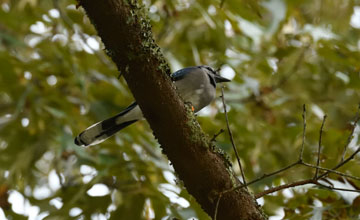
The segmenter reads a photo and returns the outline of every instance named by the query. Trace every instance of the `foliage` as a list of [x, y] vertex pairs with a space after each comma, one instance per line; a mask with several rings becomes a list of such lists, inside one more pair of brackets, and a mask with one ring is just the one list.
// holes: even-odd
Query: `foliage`
[[[118, 73], [115, 66], [107, 57], [95, 30], [81, 8], [75, 8], [76, 1], [2, 0], [0, 12], [0, 203], [2, 213], [10, 219], [27, 219], [23, 216], [46, 216], [50, 219], [168, 219], [175, 217], [182, 219], [209, 219], [183, 187], [164, 156], [145, 121], [138, 122], [102, 144], [84, 149], [73, 145], [74, 136], [91, 124], [115, 114], [132, 102], [132, 97], [123, 78], [117, 79]], [[244, 168], [246, 179], [250, 180], [283, 167], [297, 160], [302, 140], [302, 105], [306, 104], [308, 108], [306, 143], [304, 161], [315, 164], [319, 129], [324, 111], [328, 116], [323, 138], [323, 150], [321, 154], [321, 166], [332, 168], [339, 160], [359, 102], [360, 40], [360, 0], [337, 1], [325, 0], [316, 1], [276, 0], [263, 1], [239, 0], [224, 0], [220, 9], [220, 1], [169, 1], [143, 0], [143, 4], [148, 8], [154, 35], [174, 71], [182, 67], [204, 64], [222, 68], [221, 73], [229, 77], [235, 72], [234, 78], [225, 91], [226, 101], [230, 108], [229, 115], [230, 123]], [[353, 193], [345, 194], [307, 185], [266, 196], [259, 200], [268, 216], [280, 215], [288, 219], [318, 218], [331, 219], [359, 218], [359, 197]], [[217, 99], [212, 105], [197, 115], [202, 127], [210, 137], [226, 126], [221, 100]], [[315, 171], [309, 168], [298, 167], [250, 186], [250, 190], [257, 193], [271, 186], [311, 177]], [[228, 135], [224, 133], [217, 137], [218, 145], [230, 155], [236, 172], [240, 175]], [[354, 175], [360, 173], [358, 157], [339, 170]], [[340, 179], [332, 174], [331, 179], [355, 189], [360, 187], [358, 182]], [[357, 148], [359, 132], [357, 128], [348, 155]], [[94, 196], [93, 190], [104, 194]]]

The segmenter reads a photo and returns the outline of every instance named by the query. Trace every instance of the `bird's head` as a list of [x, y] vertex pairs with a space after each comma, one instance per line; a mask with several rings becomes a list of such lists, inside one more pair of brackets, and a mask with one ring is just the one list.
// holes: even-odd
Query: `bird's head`
[[210, 80], [211, 84], [215, 87], [216, 87], [216, 83], [227, 82], [229, 82], [232, 81], [228, 79], [221, 76], [220, 75], [218, 70], [214, 70], [212, 67], [208, 66], [200, 66], [207, 74]]

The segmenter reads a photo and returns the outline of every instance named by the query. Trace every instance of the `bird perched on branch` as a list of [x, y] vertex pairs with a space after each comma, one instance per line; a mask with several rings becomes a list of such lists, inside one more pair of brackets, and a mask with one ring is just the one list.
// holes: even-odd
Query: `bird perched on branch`
[[[214, 69], [208, 66], [196, 66], [182, 69], [177, 71], [170, 76], [175, 85], [179, 94], [185, 102], [189, 102], [193, 107], [193, 111], [196, 112], [209, 105], [216, 95], [216, 84], [222, 82], [229, 82], [230, 80], [220, 76]], [[78, 135], [75, 139], [75, 144], [81, 146], [88, 146], [98, 144], [102, 142], [113, 135], [117, 132], [135, 122], [144, 118], [140, 108], [136, 102], [135, 102], [118, 114], [108, 119], [99, 122], [89, 127]]]

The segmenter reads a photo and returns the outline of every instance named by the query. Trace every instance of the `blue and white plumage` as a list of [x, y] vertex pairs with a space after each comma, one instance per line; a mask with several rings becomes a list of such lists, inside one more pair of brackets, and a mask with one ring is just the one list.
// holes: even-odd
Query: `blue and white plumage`
[[[197, 66], [193, 67], [188, 67], [177, 71], [170, 76], [175, 85], [179, 94], [185, 102], [191, 103], [195, 112], [200, 110], [209, 104], [216, 97], [216, 83], [223, 82], [229, 82], [230, 80], [222, 77], [214, 70], [208, 66]], [[97, 123], [91, 126], [79, 134], [75, 139], [75, 144], [82, 146], [88, 146], [98, 144], [102, 142], [113, 135], [117, 132], [131, 124], [143, 118], [143, 115], [139, 106], [135, 102], [118, 114], [110, 118]]]

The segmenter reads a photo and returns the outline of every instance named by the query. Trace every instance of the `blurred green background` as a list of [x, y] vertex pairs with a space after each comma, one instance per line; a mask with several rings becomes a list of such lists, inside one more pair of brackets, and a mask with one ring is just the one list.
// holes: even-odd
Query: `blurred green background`
[[[167, 159], [162, 153], [146, 121], [136, 123], [102, 144], [84, 149], [73, 144], [74, 137], [91, 124], [116, 114], [132, 102], [133, 98], [123, 78], [117, 79], [118, 72], [114, 64], [106, 55], [100, 39], [81, 7], [77, 9], [75, 0], [0, 0], [0, 219], [173, 219], [209, 219], [181, 184]], [[360, 100], [360, 0], [304, 0], [207, 0], [202, 1], [188, 0], [143, 0], [153, 27], [154, 38], [161, 48], [173, 71], [188, 66], [204, 64], [222, 68], [221, 74], [234, 80], [226, 85], [225, 96], [228, 105], [230, 124], [245, 171], [246, 179], [250, 180], [288, 165], [298, 159], [302, 136], [302, 104], [307, 106], [307, 129], [304, 160], [310, 163], [316, 163], [319, 130], [323, 115], [329, 115], [324, 130], [321, 165], [329, 168], [338, 163]], [[271, 219], [360, 219], [360, 198], [356, 193], [335, 192], [311, 186], [305, 186], [276, 193], [257, 200]], [[203, 129], [210, 137], [226, 126], [220, 98], [198, 114], [198, 119]], [[252, 192], [257, 193], [269, 187], [311, 177], [315, 171], [308, 168], [298, 167], [250, 186]], [[226, 131], [217, 138], [217, 145], [229, 154], [236, 173], [241, 176]], [[329, 175], [335, 185], [358, 190], [360, 183]], [[354, 175], [360, 175], [359, 156], [339, 170]], [[348, 155], [358, 147], [359, 128], [350, 145]]]

